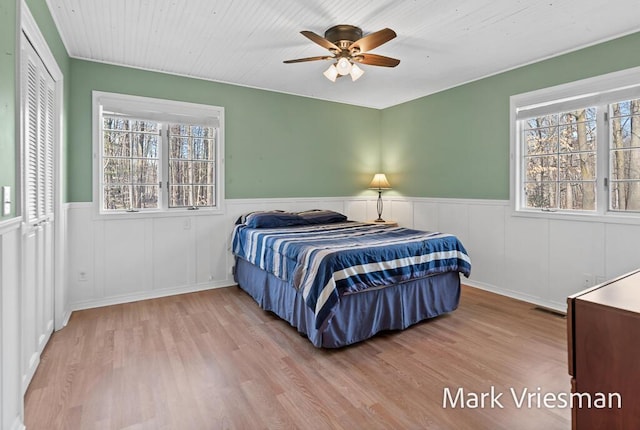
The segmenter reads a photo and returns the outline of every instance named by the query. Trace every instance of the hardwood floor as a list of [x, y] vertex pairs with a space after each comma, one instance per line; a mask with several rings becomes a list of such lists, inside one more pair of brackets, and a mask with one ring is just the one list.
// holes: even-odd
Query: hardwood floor
[[[337, 350], [319, 350], [284, 321], [259, 309], [253, 300], [237, 287], [233, 287], [76, 312], [67, 327], [53, 335], [25, 397], [25, 423], [28, 429], [246, 429], [277, 428], [324, 429], [570, 429], [570, 410], [565, 408], [517, 407], [510, 388], [519, 396], [525, 388], [534, 393], [565, 393], [571, 391], [567, 367], [565, 318], [537, 310], [532, 305], [464, 286], [460, 307], [453, 313], [416, 325], [404, 331], [385, 333], [367, 341]], [[484, 408], [473, 408], [473, 394], [465, 395], [466, 405], [443, 408], [445, 387], [454, 397], [461, 386], [465, 393], [488, 393], [493, 386], [503, 408], [487, 400]]]

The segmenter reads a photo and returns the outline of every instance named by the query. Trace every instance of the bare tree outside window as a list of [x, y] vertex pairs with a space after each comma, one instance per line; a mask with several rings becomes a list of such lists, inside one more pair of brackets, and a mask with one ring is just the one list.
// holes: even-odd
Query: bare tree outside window
[[524, 121], [523, 135], [524, 149], [524, 175], [525, 207], [546, 209], [581, 210], [595, 211], [596, 204], [596, 107], [587, 108], [541, 116]]
[[103, 184], [104, 208], [112, 210], [133, 210], [158, 207], [159, 181], [159, 136], [160, 128], [158, 122], [111, 116], [103, 116]]
[[208, 207], [215, 206], [215, 168], [216, 128], [197, 125], [173, 124], [169, 126], [169, 207]]
[[610, 209], [617, 211], [640, 211], [640, 99], [635, 99], [612, 104], [610, 108], [611, 125], [610, 154], [610, 167], [611, 171], [610, 186]]
[[148, 215], [172, 212], [178, 214], [184, 210], [200, 209], [209, 214], [219, 214], [224, 213], [224, 137], [224, 107], [97, 91], [92, 91], [92, 110], [94, 122], [94, 186], [95, 204], [99, 215], [124, 214], [128, 212], [141, 212]]

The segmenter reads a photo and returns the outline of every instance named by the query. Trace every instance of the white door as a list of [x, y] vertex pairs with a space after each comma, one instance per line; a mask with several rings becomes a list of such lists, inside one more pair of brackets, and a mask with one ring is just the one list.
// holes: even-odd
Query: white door
[[53, 290], [54, 286], [54, 182], [55, 174], [54, 151], [56, 115], [55, 102], [55, 83], [42, 61], [23, 33], [21, 41], [21, 81], [22, 137], [22, 159], [23, 271], [22, 311], [23, 331], [22, 335], [23, 347], [23, 390], [26, 390], [38, 364], [40, 356], [53, 330], [54, 310]]

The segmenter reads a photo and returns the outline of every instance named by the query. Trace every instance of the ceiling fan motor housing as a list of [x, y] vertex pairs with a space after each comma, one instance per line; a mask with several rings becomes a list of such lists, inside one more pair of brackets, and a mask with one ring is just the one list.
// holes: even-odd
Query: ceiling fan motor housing
[[350, 25], [337, 25], [326, 30], [324, 37], [336, 45], [343, 50], [347, 49], [354, 42], [362, 38], [363, 34], [362, 30], [358, 27]]

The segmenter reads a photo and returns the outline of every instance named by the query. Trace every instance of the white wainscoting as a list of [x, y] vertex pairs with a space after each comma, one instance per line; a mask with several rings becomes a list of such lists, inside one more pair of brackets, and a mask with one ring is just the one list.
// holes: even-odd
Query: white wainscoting
[[242, 213], [270, 209], [301, 210], [320, 207], [345, 212], [345, 198], [307, 198], [303, 199], [263, 199], [227, 200], [225, 214], [207, 214], [203, 211], [178, 215], [146, 217], [142, 214], [138, 217], [96, 217], [92, 203], [74, 203], [67, 205], [67, 225], [68, 299], [70, 309], [75, 310], [234, 285], [232, 273], [233, 259], [229, 250], [232, 229], [235, 221]]
[[22, 349], [22, 334], [23, 326], [20, 313], [21, 305], [21, 238], [20, 227], [21, 218], [15, 218], [0, 222], [0, 331], [1, 348], [0, 379], [1, 392], [0, 397], [0, 429], [24, 429], [23, 421], [22, 380], [23, 373], [21, 353]]
[[[228, 247], [234, 220], [244, 212], [273, 209], [296, 210], [324, 208], [343, 212], [355, 221], [377, 218], [375, 196], [326, 198], [234, 199], [226, 200], [226, 212], [223, 216], [198, 213], [193, 215], [130, 219], [108, 219], [95, 217], [92, 204], [68, 204], [68, 243], [69, 305], [73, 310], [219, 287], [233, 285], [231, 270], [234, 262]], [[398, 221], [401, 226], [454, 233], [461, 239], [471, 256], [473, 265], [471, 278], [463, 280], [466, 284], [562, 311], [566, 310], [566, 297], [595, 283], [627, 272], [640, 265], [635, 250], [640, 238], [640, 226], [513, 216], [508, 201], [491, 200], [417, 198], [385, 197], [384, 218]]]

